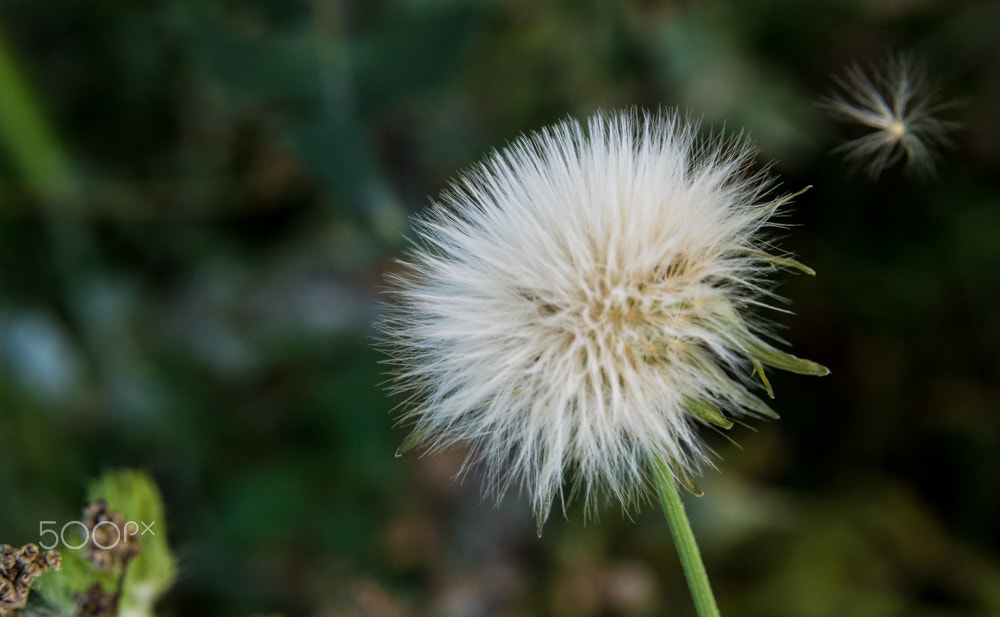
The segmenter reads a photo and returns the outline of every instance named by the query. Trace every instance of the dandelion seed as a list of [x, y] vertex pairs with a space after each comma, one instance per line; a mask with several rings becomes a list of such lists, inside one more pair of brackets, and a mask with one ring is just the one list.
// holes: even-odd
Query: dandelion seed
[[833, 151], [842, 153], [856, 167], [863, 167], [873, 180], [886, 169], [903, 160], [907, 170], [921, 174], [933, 174], [937, 148], [951, 144], [947, 134], [958, 125], [935, 116], [955, 104], [939, 101], [922, 68], [915, 64], [911, 56], [900, 54], [889, 57], [883, 64], [866, 71], [856, 64], [849, 65], [843, 77], [833, 77], [837, 88], [834, 93], [821, 99], [821, 106], [836, 119], [860, 126], [866, 133], [839, 146]]
[[770, 389], [761, 365], [812, 375], [827, 374], [827, 369], [769, 345], [757, 310], [775, 301], [768, 279], [778, 267], [812, 271], [787, 255], [776, 255], [764, 235], [774, 212], [794, 196], [763, 199], [773, 183], [763, 174], [748, 173], [753, 151], [745, 139], [698, 141], [695, 124], [675, 114], [626, 112], [593, 116], [586, 129], [571, 119], [520, 139], [461, 175], [416, 222], [418, 240], [392, 285], [395, 302], [380, 326], [394, 370], [394, 390], [409, 394], [404, 419], [415, 426], [399, 453], [421, 444], [432, 453], [459, 442], [471, 445], [468, 462], [485, 466], [488, 487], [500, 496], [513, 484], [529, 492], [540, 530], [553, 504], [581, 496], [591, 512], [597, 494], [607, 494], [628, 509], [649, 494], [656, 460], [690, 491], [698, 492], [693, 476], [709, 458], [696, 427], [707, 424], [726, 429], [743, 416], [777, 417], [752, 389]]

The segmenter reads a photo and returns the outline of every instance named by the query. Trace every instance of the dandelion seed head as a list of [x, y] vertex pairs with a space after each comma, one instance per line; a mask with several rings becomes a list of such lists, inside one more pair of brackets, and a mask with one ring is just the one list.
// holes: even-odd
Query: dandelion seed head
[[403, 420], [414, 426], [401, 451], [420, 444], [432, 452], [461, 442], [470, 445], [468, 464], [482, 463], [488, 488], [500, 496], [513, 484], [529, 493], [540, 526], [554, 504], [580, 496], [592, 511], [598, 493], [610, 496], [628, 510], [647, 494], [650, 459], [664, 460], [682, 483], [695, 491], [692, 475], [710, 459], [696, 428], [700, 425], [732, 426], [731, 418], [774, 415], [755, 393], [754, 372], [764, 364], [804, 373], [825, 374], [823, 367], [780, 351], [763, 340], [767, 329], [755, 310], [776, 300], [769, 286], [775, 267], [807, 268], [787, 256], [776, 255], [766, 236], [773, 213], [791, 198], [764, 199], [773, 182], [763, 173], [750, 173], [753, 150], [745, 139], [699, 141], [696, 124], [676, 114], [625, 112], [595, 115], [585, 128], [571, 119], [522, 138], [462, 174], [415, 222], [417, 239], [400, 273], [392, 278], [394, 300], [380, 326], [394, 371], [393, 389], [407, 395]]
[[901, 161], [907, 170], [920, 174], [933, 174], [938, 148], [951, 144], [947, 134], [956, 127], [956, 123], [937, 117], [940, 113], [955, 104], [939, 100], [923, 69], [909, 54], [892, 55], [881, 64], [866, 69], [857, 64], [850, 65], [841, 76], [834, 76], [835, 91], [821, 99], [820, 104], [835, 119], [854, 125], [864, 132], [861, 136], [844, 142], [834, 150], [855, 166], [863, 168], [872, 179], [877, 179], [882, 172]]

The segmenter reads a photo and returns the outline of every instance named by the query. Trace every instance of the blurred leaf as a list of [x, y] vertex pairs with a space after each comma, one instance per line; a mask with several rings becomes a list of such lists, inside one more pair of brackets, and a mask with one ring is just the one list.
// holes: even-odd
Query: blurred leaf
[[19, 71], [0, 33], [0, 136], [5, 148], [19, 170], [31, 191], [40, 199], [63, 201], [72, 193], [70, 166], [53, 128], [41, 110], [42, 106]]

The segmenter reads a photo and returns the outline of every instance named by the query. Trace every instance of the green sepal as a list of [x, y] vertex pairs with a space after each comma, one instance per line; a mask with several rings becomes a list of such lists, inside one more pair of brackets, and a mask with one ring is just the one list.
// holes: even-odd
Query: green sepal
[[737, 385], [737, 387], [731, 388], [727, 394], [734, 402], [738, 403], [744, 407], [749, 411], [754, 413], [758, 416], [774, 420], [781, 418], [778, 414], [760, 398], [742, 386]]
[[667, 465], [673, 475], [681, 485], [685, 489], [694, 496], [700, 497], [704, 494], [697, 484], [692, 474], [682, 465], [674, 461], [670, 461]]
[[411, 432], [397, 449], [395, 453], [395, 457], [400, 457], [418, 445], [422, 440], [420, 435], [415, 432]]
[[395, 457], [400, 457], [425, 441], [430, 432], [429, 428], [423, 427], [419, 427], [410, 432], [395, 452]]
[[698, 366], [713, 384], [717, 392], [724, 393], [725, 398], [741, 405], [758, 416], [773, 419], [779, 419], [779, 415], [762, 400], [739, 383], [732, 380], [712, 361], [699, 362]]
[[701, 497], [704, 493], [698, 486], [694, 478], [684, 465], [680, 464], [671, 457], [663, 459], [658, 456], [654, 455], [650, 457], [650, 462], [653, 468], [654, 480], [656, 482], [672, 481], [676, 480], [683, 488], [696, 497]]
[[546, 491], [546, 498], [543, 505], [537, 506], [535, 510], [537, 537], [542, 538], [543, 528], [545, 523], [550, 513], [551, 507], [551, 500], [552, 494], [551, 489]]
[[536, 530], [538, 538], [542, 537], [544, 525], [547, 519], [548, 515], [548, 511], [538, 508], [535, 513], [536, 517]]
[[795, 269], [814, 277], [817, 272], [808, 266], [791, 257], [775, 256], [759, 250], [748, 249], [744, 252], [749, 255], [766, 261], [777, 267], [785, 267]]
[[749, 398], [746, 403], [747, 408], [755, 412], [758, 416], [774, 420], [780, 419], [780, 415], [762, 400], [755, 396], [749, 394]]
[[765, 365], [803, 375], [824, 376], [830, 373], [829, 369], [815, 362], [798, 357], [778, 349], [751, 335], [747, 335], [739, 341], [744, 347], [756, 360]]
[[756, 358], [752, 359], [755, 372], [759, 377], [767, 392], [769, 398], [773, 399], [775, 398], [773, 390], [761, 364]]
[[724, 429], [729, 429], [733, 426], [733, 422], [727, 418], [718, 408], [706, 399], [697, 397], [687, 397], [683, 402], [683, 406], [691, 413], [701, 419], [709, 423]]
[[764, 365], [799, 374], [818, 376], [824, 376], [830, 373], [829, 369], [815, 362], [797, 357], [792, 354], [783, 351], [767, 343], [752, 333], [732, 306], [727, 303], [718, 305], [715, 309], [717, 314], [735, 331], [727, 336], [731, 341], [742, 347], [752, 359]]
[[757, 207], [760, 212], [765, 212], [769, 215], [773, 214], [777, 209], [789, 202], [793, 199], [803, 194], [812, 188], [812, 185], [808, 185], [796, 192], [782, 196], [772, 201]]

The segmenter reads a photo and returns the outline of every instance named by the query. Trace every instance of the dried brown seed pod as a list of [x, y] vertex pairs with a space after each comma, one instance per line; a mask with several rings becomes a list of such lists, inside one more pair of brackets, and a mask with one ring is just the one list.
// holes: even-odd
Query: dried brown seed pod
[[84, 506], [83, 513], [88, 541], [84, 548], [84, 555], [97, 569], [105, 571], [120, 567], [127, 563], [139, 552], [140, 546], [137, 525], [128, 523], [119, 512], [109, 510], [106, 499], [99, 499]]

